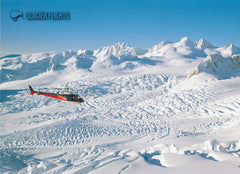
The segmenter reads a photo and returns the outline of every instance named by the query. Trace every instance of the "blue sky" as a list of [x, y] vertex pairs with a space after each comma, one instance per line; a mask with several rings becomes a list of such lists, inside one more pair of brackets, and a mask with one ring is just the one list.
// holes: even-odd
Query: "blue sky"
[[[216, 46], [223, 46], [227, 43], [232, 43], [240, 47], [240, 25], [239, 18], [240, 0], [67, 0], [1, 0], [1, 55], [17, 53], [28, 53], [48, 51], [62, 51], [71, 49], [76, 50], [84, 48], [89, 49], [94, 49], [113, 44], [117, 42], [126, 42], [135, 47], [146, 49], [164, 40], [175, 42], [187, 35], [191, 40], [196, 41], [202, 38], [206, 39]], [[12, 21], [9, 16], [11, 10], [18, 10], [23, 12], [30, 11], [67, 11], [71, 12], [71, 20], [65, 21], [28, 21], [20, 18], [16, 23]]]

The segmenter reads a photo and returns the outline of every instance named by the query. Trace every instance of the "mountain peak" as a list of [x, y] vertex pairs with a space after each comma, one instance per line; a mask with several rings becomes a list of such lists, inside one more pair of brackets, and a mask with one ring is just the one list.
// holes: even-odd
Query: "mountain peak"
[[85, 49], [80, 49], [79, 51], [78, 49], [77, 55], [85, 56], [89, 56], [93, 55], [93, 51]]
[[140, 51], [141, 53], [141, 50], [128, 45], [127, 43], [123, 42], [122, 43], [118, 42], [116, 44], [109, 46], [104, 47], [99, 49], [95, 51], [95, 56], [98, 57], [108, 57], [114, 55], [112, 56], [119, 57], [123, 55], [126, 56], [136, 56]]
[[153, 48], [158, 49], [159, 49], [172, 42], [165, 40], [161, 42], [160, 43], [156, 45], [155, 44]]
[[164, 45], [171, 43], [173, 43], [167, 40], [165, 40], [163, 41], [159, 44]]
[[189, 46], [195, 46], [194, 42], [192, 41], [187, 37], [183, 37], [180, 41], [179, 43], [182, 44]]
[[172, 42], [165, 40], [153, 46], [152, 48], [148, 49], [148, 52], [144, 55], [147, 56], [157, 56], [162, 55], [162, 48], [163, 48], [167, 45], [171, 43], [172, 43]]
[[119, 47], [125, 47], [130, 46], [125, 42], [116, 42], [118, 43], [114, 44], [114, 46]]
[[230, 43], [228, 43], [223, 47], [218, 48], [218, 49], [224, 57], [228, 57], [236, 54], [240, 54], [240, 48]]
[[236, 49], [240, 49], [240, 48], [231, 43], [227, 43], [224, 47], [225, 49], [229, 48], [230, 49], [234, 49], [232, 50]]
[[184, 42], [189, 41], [189, 38], [185, 36], [186, 37], [183, 37], [180, 41], [180, 42]]
[[196, 47], [200, 49], [210, 48], [214, 48], [214, 46], [209, 42], [205, 39], [201, 38], [203, 39], [200, 39], [197, 43], [196, 41], [197, 46]]
[[228, 47], [232, 47], [232, 44], [230, 43], [228, 43], [223, 47], [227, 48]]

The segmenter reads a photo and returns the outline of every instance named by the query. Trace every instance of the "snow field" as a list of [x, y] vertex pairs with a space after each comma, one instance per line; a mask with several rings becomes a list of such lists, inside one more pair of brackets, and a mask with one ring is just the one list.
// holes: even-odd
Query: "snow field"
[[[0, 160], [0, 173], [144, 173], [239, 173], [240, 159], [240, 136], [239, 132], [240, 118], [240, 85], [238, 58], [236, 54], [234, 60], [232, 54], [239, 52], [234, 46], [230, 45], [218, 49], [205, 40], [195, 43], [184, 37], [179, 43], [163, 42], [146, 51], [134, 48], [120, 43], [94, 51], [85, 50], [73, 51], [68, 51], [61, 53], [47, 53], [1, 58], [0, 61], [4, 79], [0, 85], [1, 92], [0, 149], [1, 158]], [[86, 101], [80, 104], [64, 102], [38, 95], [31, 96], [27, 87], [28, 83], [32, 85], [34, 89], [43, 91], [45, 87], [71, 87], [71, 92], [79, 95]], [[220, 58], [220, 62], [213, 60], [212, 52], [225, 53]], [[189, 78], [197, 65], [201, 67], [199, 71]], [[209, 52], [207, 61], [202, 62]], [[36, 69], [32, 74], [28, 74], [32, 69]], [[29, 71], [21, 71], [27, 67]], [[211, 67], [214, 67], [215, 72], [211, 71]], [[17, 77], [18, 72], [23, 72]], [[222, 71], [227, 67], [227, 71]]]
[[[183, 75], [178, 76], [162, 74], [139, 74], [134, 76], [125, 76], [116, 78], [108, 79], [104, 81], [100, 80], [93, 84], [86, 86], [77, 81], [68, 83], [68, 87], [75, 89], [81, 88], [79, 95], [87, 97], [87, 101], [80, 106], [75, 104], [64, 103], [39, 96], [34, 96], [30, 98], [26, 91], [20, 91], [18, 94], [11, 96], [16, 98], [5, 102], [1, 106], [3, 111], [8, 109], [9, 113], [3, 116], [9, 117], [11, 112], [15, 112], [21, 121], [17, 121], [19, 125], [15, 125], [10, 134], [8, 132], [8, 127], [6, 127], [6, 132], [1, 138], [1, 147], [4, 149], [33, 149], [57, 148], [78, 147], [73, 151], [81, 151], [96, 143], [100, 151], [106, 152], [109, 146], [110, 149], [136, 141], [154, 143], [169, 135], [173, 135], [179, 138], [200, 136], [212, 131], [239, 124], [239, 114], [240, 109], [239, 96], [233, 96], [227, 91], [222, 91], [221, 87], [212, 89], [212, 83], [219, 83], [215, 80], [202, 84], [196, 82], [196, 79], [188, 79]], [[176, 162], [171, 163], [171, 158], [165, 157], [169, 154], [184, 155], [196, 155], [206, 159], [214, 158], [216, 162], [222, 160], [212, 156], [213, 152], [205, 152], [203, 147], [192, 150], [186, 149], [188, 150], [179, 150], [173, 145], [168, 146], [159, 144], [159, 146], [164, 146], [166, 150], [158, 149], [158, 145], [153, 147], [157, 152], [144, 151], [145, 145], [141, 145], [142, 150], [134, 151], [134, 159], [140, 159], [150, 164], [154, 164], [164, 167], [172, 167], [177, 165]], [[88, 158], [82, 160], [89, 164], [89, 159], [94, 160], [93, 165], [97, 165], [91, 167], [79, 164], [77, 159], [81, 158], [82, 152], [76, 158], [77, 164], [67, 164], [69, 152], [68, 151], [63, 154], [65, 161], [60, 167], [54, 166], [59, 163], [55, 161], [51, 163], [49, 160], [41, 163], [39, 160], [27, 162], [28, 170], [33, 171], [37, 171], [44, 167], [47, 172], [46, 165], [52, 167], [51, 171], [62, 171], [64, 165], [69, 165], [67, 170], [71, 171], [76, 168], [76, 172], [97, 170], [113, 164], [115, 160], [127, 160], [119, 155], [105, 156], [108, 160], [100, 162], [90, 155], [88, 160]], [[236, 153], [228, 150], [226, 146], [219, 145], [227, 154], [231, 154], [238, 159], [239, 157], [238, 149], [235, 149]], [[197, 89], [190, 89], [186, 83], [199, 84], [193, 87]], [[126, 163], [125, 170], [130, 169], [132, 165]], [[221, 96], [227, 92], [229, 96], [223, 99]], [[98, 153], [95, 144], [92, 153]], [[237, 142], [230, 145], [238, 147]], [[22, 129], [18, 130], [19, 126], [23, 124]], [[130, 150], [133, 153], [131, 149], [135, 149], [135, 143]], [[19, 100], [19, 104], [12, 103]]]

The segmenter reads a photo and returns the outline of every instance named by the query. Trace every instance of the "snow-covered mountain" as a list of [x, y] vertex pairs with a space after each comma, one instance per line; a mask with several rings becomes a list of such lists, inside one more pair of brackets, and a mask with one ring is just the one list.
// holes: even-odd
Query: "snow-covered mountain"
[[240, 54], [240, 48], [232, 44], [227, 44], [223, 47], [217, 48], [216, 50], [220, 52], [220, 54], [224, 57], [228, 57], [232, 56], [236, 54]]
[[60, 71], [66, 69], [74, 70], [79, 69], [89, 69], [92, 65], [92, 64], [95, 59], [95, 57], [91, 55], [91, 50], [90, 52], [82, 51], [82, 53], [78, 52], [79, 53], [72, 51], [64, 51], [66, 52], [56, 53], [37, 53], [29, 55], [19, 55], [14, 57], [10, 57], [6, 56], [0, 59], [1, 73], [1, 82], [3, 83], [4, 82], [16, 80], [21, 80], [30, 78], [36, 76], [40, 74], [49, 72], [50, 71]]
[[25, 55], [5, 56], [0, 59], [1, 77], [1, 83], [14, 80], [22, 80], [50, 71], [60, 71], [66, 69], [74, 70], [101, 71], [99, 70], [105, 71], [106, 68], [111, 68], [117, 70], [117, 71], [130, 69], [130, 70], [147, 65], [153, 66], [152, 65], [168, 63], [170, 66], [175, 63], [185, 62], [191, 59], [205, 58], [205, 57], [217, 54], [221, 55], [224, 57], [230, 57], [236, 54], [240, 54], [240, 49], [232, 44], [228, 44], [223, 47], [217, 48], [215, 47], [205, 39], [201, 39], [197, 42], [194, 42], [185, 37], [178, 42], [174, 43], [168, 41], [164, 41], [154, 46], [146, 51], [141, 49], [130, 46], [126, 43], [117, 43], [113, 45], [104, 47], [93, 51], [84, 49], [77, 52], [73, 51], [67, 51], [59, 53], [38, 53], [30, 55]]
[[199, 49], [213, 48], [215, 48], [211, 43], [204, 39], [200, 39], [197, 43], [196, 41], [196, 47]]
[[[240, 155], [240, 60], [239, 48], [232, 45], [217, 48], [204, 39], [194, 42], [185, 37], [178, 42], [163, 41], [147, 50], [137, 49], [125, 43], [120, 43], [95, 50], [82, 49], [75, 51], [40, 53], [21, 55], [8, 55], [0, 58], [1, 81], [0, 86], [1, 105], [0, 136], [0, 173], [135, 173], [194, 173], [198, 174], [207, 173], [228, 173], [235, 174], [239, 173]], [[80, 104], [64, 102], [48, 97], [37, 95], [30, 96], [28, 85], [32, 85], [35, 90], [58, 93], [53, 88], [66, 87], [70, 88], [72, 93], [77, 94], [83, 98], [85, 102]]]
[[[117, 68], [117, 70], [122, 69], [128, 69], [128, 68], [132, 69], [138, 66], [139, 62], [140, 64], [147, 63], [145, 64], [153, 62], [151, 60], [141, 59], [137, 56], [143, 55], [146, 51], [141, 49], [130, 46], [126, 43], [119, 43], [119, 42], [113, 45], [109, 46], [108, 46], [98, 49], [94, 51], [94, 55], [97, 59], [92, 68], [91, 68], [93, 71], [97, 69], [100, 70], [100, 69], [111, 68]], [[118, 67], [115, 66], [117, 65]]]
[[161, 56], [162, 55], [161, 51], [167, 44], [171, 44], [171, 42], [166, 40], [159, 43], [160, 44], [154, 45], [152, 48], [151, 47], [145, 55], [146, 57], [153, 56]]
[[179, 42], [175, 43], [167, 42], [169, 41], [164, 41], [159, 44], [155, 45], [154, 47], [149, 49], [147, 53], [145, 55], [146, 57], [153, 56], [153, 57], [160, 56], [173, 58], [176, 57], [182, 57], [194, 59], [198, 57], [202, 57], [206, 56], [205, 52], [198, 48], [196, 44], [188, 38], [187, 37], [183, 37]]
[[233, 55], [235, 56], [225, 58], [221, 55], [216, 54], [214, 55], [210, 55], [199, 64], [190, 76], [190, 77], [193, 75], [197, 75], [202, 72], [208, 73], [216, 75], [221, 79], [222, 78], [229, 78], [235, 76], [240, 76], [240, 55]]
[[113, 45], [104, 47], [94, 51], [94, 56], [101, 58], [113, 56], [120, 58], [121, 56], [130, 57], [135, 57], [135, 56], [143, 54], [146, 51], [141, 49], [135, 48], [133, 47], [128, 45], [128, 44], [124, 42], [122, 43], [119, 42]]

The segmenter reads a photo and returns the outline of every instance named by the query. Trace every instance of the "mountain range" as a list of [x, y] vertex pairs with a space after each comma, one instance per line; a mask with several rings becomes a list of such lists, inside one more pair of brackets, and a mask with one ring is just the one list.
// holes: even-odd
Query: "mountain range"
[[[206, 58], [208, 61], [210, 57], [221, 57], [215, 64], [221, 63], [223, 59], [234, 59], [235, 62], [238, 62], [239, 58], [233, 58], [234, 55], [240, 54], [240, 48], [232, 44], [226, 44], [225, 46], [217, 48], [205, 39], [201, 39], [196, 42], [191, 41], [186, 36], [179, 41], [175, 43], [168, 41], [163, 41], [147, 50], [137, 48], [130, 46], [126, 43], [119, 43], [94, 50], [81, 49], [77, 51], [51, 52], [47, 53], [39, 53], [19, 55], [7, 55], [0, 58], [1, 78], [1, 83], [16, 80], [23, 80], [37, 75], [43, 73], [51, 71], [74, 70], [91, 71], [96, 72], [109, 70], [125, 71], [138, 69], [138, 67], [158, 65], [170, 66], [174, 64], [182, 64], [188, 62], [192, 62], [199, 59], [200, 67], [206, 65]], [[200, 73], [204, 68], [198, 68]], [[193, 74], [197, 74], [195, 70]], [[205, 63], [201, 63], [202, 60]], [[216, 70], [212, 71], [216, 73]]]

